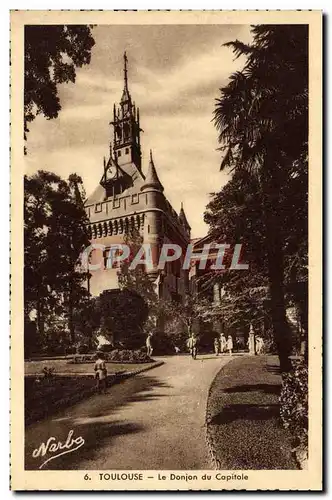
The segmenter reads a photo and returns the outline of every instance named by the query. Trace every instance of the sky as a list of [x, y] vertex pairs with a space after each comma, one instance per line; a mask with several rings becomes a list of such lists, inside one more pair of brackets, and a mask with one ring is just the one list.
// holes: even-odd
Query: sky
[[238, 39], [244, 42], [251, 42], [250, 27], [246, 25], [145, 25], [139, 26], [121, 25], [97, 25], [92, 32], [95, 41], [89, 65], [77, 69], [76, 83], [59, 84], [59, 95], [62, 108], [57, 119], [48, 120], [39, 115], [30, 126], [27, 143], [26, 172], [29, 176], [40, 169], [52, 171], [67, 179], [72, 171], [82, 176], [87, 196], [93, 191], [99, 182], [103, 172], [103, 156], [107, 156], [112, 133], [109, 123], [112, 119], [113, 103], [119, 103], [123, 87], [123, 52], [127, 51], [129, 90], [133, 100], [140, 109], [142, 157], [143, 173], [148, 169], [149, 149], [153, 151], [154, 163], [168, 199], [178, 213], [182, 201], [192, 231], [192, 238], [201, 237], [207, 235], [208, 227], [203, 220], [203, 213], [212, 193], [219, 191], [229, 178], [227, 172], [220, 172], [221, 153], [218, 149], [217, 132], [212, 121], [215, 99], [219, 97], [219, 88], [225, 86], [231, 73], [242, 68], [244, 59], [235, 59], [231, 49], [222, 46], [225, 42]]

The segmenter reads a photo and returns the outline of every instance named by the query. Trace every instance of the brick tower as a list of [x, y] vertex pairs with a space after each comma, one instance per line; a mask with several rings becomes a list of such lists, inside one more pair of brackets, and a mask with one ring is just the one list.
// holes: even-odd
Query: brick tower
[[140, 232], [144, 243], [149, 243], [152, 249], [153, 267], [147, 271], [152, 280], [158, 283], [158, 294], [163, 297], [181, 300], [186, 290], [188, 282], [188, 271], [182, 271], [181, 261], [168, 262], [162, 273], [156, 268], [162, 243], [175, 243], [183, 247], [183, 255], [190, 240], [190, 227], [182, 206], [178, 215], [165, 196], [164, 189], [157, 173], [151, 150], [149, 162], [145, 175], [142, 168], [140, 114], [131, 97], [128, 85], [128, 59], [124, 53], [124, 87], [119, 105], [113, 107], [113, 119], [110, 123], [112, 128], [113, 144], [109, 144], [109, 157], [103, 161], [103, 175], [94, 191], [84, 204], [89, 220], [88, 228], [91, 242], [103, 245], [105, 250], [94, 250], [93, 262], [102, 262], [101, 268], [92, 272], [89, 287], [92, 295], [98, 295], [105, 290], [118, 288], [117, 269], [111, 269], [106, 266], [110, 244], [123, 243], [125, 234], [134, 227]]

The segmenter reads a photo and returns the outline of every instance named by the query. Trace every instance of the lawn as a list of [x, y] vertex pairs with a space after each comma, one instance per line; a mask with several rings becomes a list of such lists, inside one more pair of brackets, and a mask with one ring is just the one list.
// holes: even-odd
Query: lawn
[[[60, 359], [54, 360], [30, 361], [25, 361], [25, 375], [41, 375], [44, 367], [50, 368], [54, 368], [55, 375], [59, 374], [64, 375], [94, 375], [94, 362], [86, 363], [68, 363], [68, 360]], [[129, 372], [154, 365], [154, 362], [148, 363], [116, 363], [106, 362], [108, 374], [115, 374], [121, 372]]]
[[[42, 419], [51, 415], [62, 409], [74, 404], [82, 399], [90, 396], [95, 393], [96, 382], [94, 376], [94, 363], [71, 364], [63, 360], [33, 361], [25, 363], [25, 421], [27, 425], [34, 421]], [[107, 382], [109, 390], [114, 383], [119, 383], [122, 379], [130, 376], [138, 370], [146, 370], [155, 366], [160, 366], [160, 362], [124, 364], [107, 362], [108, 376]], [[45, 367], [55, 369], [54, 376], [48, 379], [37, 375], [42, 375], [42, 369]]]
[[279, 398], [281, 383], [278, 360], [277, 356], [248, 356], [234, 359], [219, 372], [214, 380], [210, 389], [207, 408], [208, 439], [215, 459], [219, 468], [226, 470], [297, 469], [296, 464], [291, 452], [291, 435], [282, 427], [279, 413], [280, 409]]

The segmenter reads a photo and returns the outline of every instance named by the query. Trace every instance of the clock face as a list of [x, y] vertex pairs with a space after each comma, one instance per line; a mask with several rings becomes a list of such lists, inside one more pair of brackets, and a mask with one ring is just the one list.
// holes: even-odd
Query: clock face
[[108, 178], [112, 179], [113, 178], [116, 176], [116, 170], [115, 166], [111, 165], [112, 166], [109, 166], [107, 170], [107, 174]]

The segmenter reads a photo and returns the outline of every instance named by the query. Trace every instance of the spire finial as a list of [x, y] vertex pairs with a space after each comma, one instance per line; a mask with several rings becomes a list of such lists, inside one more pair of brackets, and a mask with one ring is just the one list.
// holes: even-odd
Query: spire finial
[[153, 163], [152, 150], [151, 148], [150, 150], [150, 162], [152, 162]]
[[181, 200], [181, 210], [183, 210], [183, 202]]
[[128, 83], [127, 70], [127, 66], [128, 58], [127, 60], [126, 50], [124, 53], [124, 80], [125, 90], [128, 90]]

